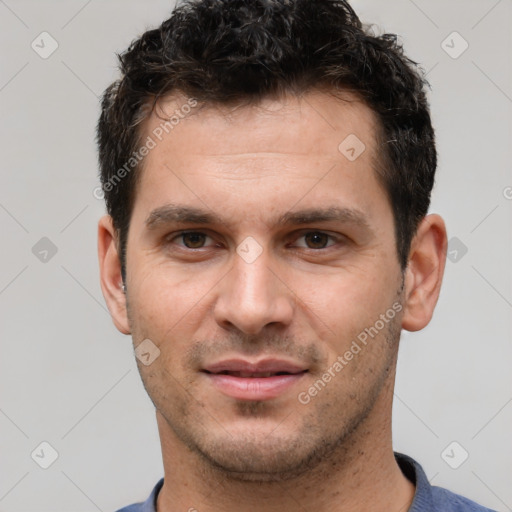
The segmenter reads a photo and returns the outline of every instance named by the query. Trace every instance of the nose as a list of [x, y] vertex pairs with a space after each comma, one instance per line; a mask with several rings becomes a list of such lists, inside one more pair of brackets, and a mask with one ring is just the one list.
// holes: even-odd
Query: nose
[[289, 325], [292, 319], [294, 311], [294, 295], [276, 271], [270, 268], [269, 259], [264, 251], [254, 262], [247, 262], [241, 256], [235, 255], [233, 266], [219, 284], [219, 294], [214, 309], [214, 314], [216, 322], [225, 329], [237, 329], [245, 333], [254, 335], [259, 333], [266, 327], [283, 328]]

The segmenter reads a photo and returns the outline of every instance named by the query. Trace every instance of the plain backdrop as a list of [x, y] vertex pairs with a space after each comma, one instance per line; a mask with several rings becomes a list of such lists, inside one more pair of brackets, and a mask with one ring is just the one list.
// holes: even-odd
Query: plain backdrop
[[[154, 409], [138, 376], [130, 338], [119, 334], [111, 322], [99, 287], [96, 230], [105, 205], [92, 194], [98, 185], [95, 128], [99, 112], [99, 95], [117, 75], [117, 56], [135, 37], [169, 17], [173, 1], [97, 0], [0, 0], [0, 95], [1, 129], [0, 214], [1, 242], [0, 287], [0, 512], [61, 512], [110, 511], [145, 498], [163, 473]], [[511, 171], [512, 57], [512, 5], [510, 0], [359, 0], [352, 3], [364, 22], [376, 23], [376, 32], [397, 32], [409, 56], [423, 65], [431, 85], [430, 99], [439, 152], [439, 164], [431, 211], [443, 215], [448, 227], [451, 252], [437, 309], [431, 324], [420, 333], [404, 333], [400, 348], [393, 423], [394, 448], [419, 460], [433, 484], [443, 486], [502, 512], [512, 510], [512, 391], [510, 370], [512, 357], [512, 175]], [[53, 450], [59, 457], [45, 470], [39, 464], [51, 461]]]

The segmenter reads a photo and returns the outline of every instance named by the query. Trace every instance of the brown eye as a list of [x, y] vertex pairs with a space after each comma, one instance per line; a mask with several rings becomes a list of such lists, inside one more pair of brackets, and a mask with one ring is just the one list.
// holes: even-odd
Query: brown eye
[[304, 235], [304, 238], [309, 248], [316, 249], [322, 249], [326, 247], [328, 243], [330, 236], [325, 233], [321, 232], [311, 232]]
[[183, 242], [186, 247], [192, 249], [196, 249], [200, 248], [204, 245], [207, 235], [197, 232], [188, 232], [186, 233], [182, 233], [180, 236]]

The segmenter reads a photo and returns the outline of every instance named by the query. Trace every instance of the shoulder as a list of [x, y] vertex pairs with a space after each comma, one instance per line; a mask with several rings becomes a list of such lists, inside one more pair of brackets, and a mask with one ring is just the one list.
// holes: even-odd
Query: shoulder
[[118, 510], [115, 512], [155, 512], [158, 494], [162, 487], [165, 479], [161, 478], [157, 483], [151, 492], [151, 493], [145, 502], [135, 503]]
[[116, 512], [142, 512], [143, 510], [143, 503], [137, 503], [122, 508], [122, 509], [117, 510]]
[[410, 508], [408, 512], [431, 512], [435, 511], [444, 512], [496, 512], [494, 510], [484, 507], [465, 497], [441, 487], [431, 485], [421, 465], [411, 457], [395, 451], [395, 458], [403, 473], [416, 487], [414, 498]]
[[435, 507], [435, 510], [441, 510], [444, 512], [496, 512], [477, 503], [467, 498], [440, 487], [432, 486], [432, 496]]

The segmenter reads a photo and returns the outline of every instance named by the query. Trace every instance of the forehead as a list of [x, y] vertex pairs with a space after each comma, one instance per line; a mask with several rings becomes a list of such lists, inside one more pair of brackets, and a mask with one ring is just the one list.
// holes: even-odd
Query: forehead
[[381, 203], [387, 201], [374, 172], [378, 154], [376, 138], [378, 123], [375, 113], [355, 96], [346, 93], [340, 98], [318, 91], [298, 97], [289, 96], [278, 99], [267, 99], [253, 105], [233, 106], [207, 104], [194, 106], [187, 97], [175, 95], [161, 100], [143, 128], [142, 139], [151, 138], [154, 142], [153, 148], [144, 159], [133, 213], [141, 220], [159, 207], [179, 203], [211, 210], [241, 222], [261, 221], [267, 225], [270, 218], [277, 219], [300, 200], [302, 209], [316, 207], [321, 204], [372, 213], [376, 219], [383, 214], [383, 204], [376, 205], [376, 196]]
[[189, 144], [182, 146], [192, 129], [196, 135], [193, 141], [193, 153], [212, 155], [244, 153], [248, 154], [265, 152], [285, 155], [292, 153], [296, 155], [329, 154], [340, 154], [339, 144], [351, 135], [355, 135], [365, 146], [372, 158], [377, 157], [376, 140], [379, 123], [376, 115], [359, 97], [347, 91], [337, 91], [335, 95], [324, 91], [314, 90], [300, 96], [285, 95], [278, 98], [266, 98], [256, 103], [227, 105], [194, 102], [195, 106], [191, 107], [191, 99], [178, 93], [172, 94], [158, 101], [156, 107], [142, 128], [142, 134], [152, 135], [172, 149], [176, 149], [174, 158], [189, 157], [191, 153], [177, 149], [192, 149]]

